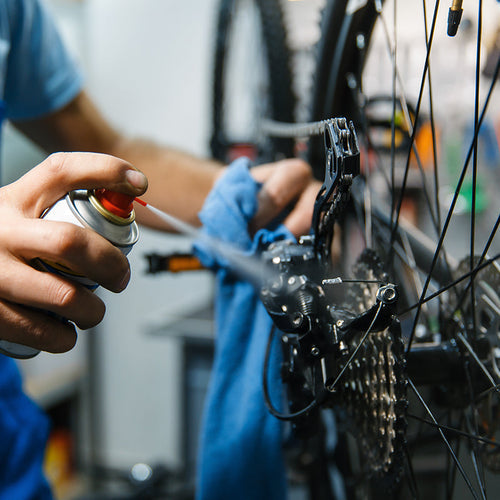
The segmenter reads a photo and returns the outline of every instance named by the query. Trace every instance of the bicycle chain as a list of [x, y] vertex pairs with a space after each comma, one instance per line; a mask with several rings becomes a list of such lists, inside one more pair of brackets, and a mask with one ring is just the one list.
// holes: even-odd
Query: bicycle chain
[[263, 119], [261, 123], [261, 130], [266, 134], [275, 137], [300, 139], [323, 134], [328, 123], [332, 121], [330, 119], [313, 122], [297, 123], [290, 123], [280, 122], [269, 119]]

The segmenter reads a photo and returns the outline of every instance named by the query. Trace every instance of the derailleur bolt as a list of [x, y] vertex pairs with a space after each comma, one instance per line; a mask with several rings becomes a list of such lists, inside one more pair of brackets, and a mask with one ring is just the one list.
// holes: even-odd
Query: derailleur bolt
[[391, 284], [390, 284], [379, 288], [378, 292], [377, 293], [377, 299], [386, 304], [394, 302], [397, 298], [397, 292], [395, 286]]
[[293, 325], [297, 327], [301, 325], [303, 321], [303, 316], [301, 313], [297, 313], [293, 315], [292, 321]]

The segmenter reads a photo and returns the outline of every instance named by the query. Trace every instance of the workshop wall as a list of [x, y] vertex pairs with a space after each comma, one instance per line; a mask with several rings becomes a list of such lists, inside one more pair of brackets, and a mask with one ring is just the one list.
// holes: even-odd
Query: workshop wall
[[[142, 230], [140, 240], [130, 256], [132, 275], [130, 285], [124, 293], [117, 295], [100, 290], [107, 307], [106, 319], [93, 331], [81, 332], [77, 348], [59, 357], [42, 352], [37, 358], [21, 363], [29, 393], [49, 412], [53, 406], [76, 398], [80, 431], [74, 440], [78, 457], [84, 463], [95, 461], [110, 466], [127, 468], [139, 461], [179, 465], [182, 452], [182, 385], [181, 340], [170, 335], [169, 323], [207, 305], [212, 299], [212, 277], [205, 272], [179, 276], [147, 276], [145, 254], [153, 251], [165, 253], [190, 249], [190, 242], [184, 238]], [[64, 40], [85, 74], [87, 90], [109, 121], [128, 135], [144, 137], [200, 155], [208, 155], [210, 78], [215, 0], [187, 0], [180, 2], [160, 0], [44, 0], [52, 11]], [[2, 183], [12, 182], [42, 160], [46, 155], [7, 124], [4, 130], [2, 154]]]
[[[97, 355], [86, 356], [88, 372], [94, 375], [91, 394], [84, 408], [85, 438], [81, 443], [86, 456], [115, 467], [128, 467], [139, 461], [179, 465], [182, 453], [182, 387], [181, 339], [169, 334], [169, 326], [174, 320], [208, 304], [212, 298], [212, 279], [207, 273], [152, 277], [145, 274], [146, 262], [143, 254], [153, 251], [164, 252], [189, 249], [189, 242], [184, 238], [142, 230], [140, 241], [131, 253], [132, 277], [128, 290], [118, 295], [100, 291], [107, 305], [106, 319], [94, 332], [80, 334], [79, 346], [88, 338]], [[109, 120], [128, 134], [142, 136], [201, 155], [208, 154], [211, 61], [216, 0], [47, 0], [57, 16], [63, 35], [85, 72], [88, 91]], [[10, 181], [42, 159], [43, 155], [6, 128], [3, 164], [7, 167], [3, 181]], [[446, 97], [461, 106], [451, 106], [446, 117], [439, 116], [443, 136], [442, 151], [455, 148], [464, 136], [462, 114], [472, 105], [449, 91]], [[446, 77], [452, 66], [463, 71], [471, 66], [461, 55], [468, 42], [464, 29], [459, 50], [439, 55], [439, 60], [433, 61], [433, 78]], [[390, 61], [382, 62], [386, 48], [375, 42], [373, 47], [382, 54], [367, 86], [377, 89], [391, 71]], [[408, 57], [402, 67], [409, 70], [422, 66], [416, 59], [422, 55], [411, 53], [414, 36], [410, 17], [399, 43], [408, 48]], [[39, 359], [27, 362], [29, 366], [70, 362], [76, 354], [80, 368], [86, 353], [77, 350], [61, 357], [41, 355]], [[310, 41], [296, 38], [294, 49], [309, 50]], [[485, 31], [495, 32], [487, 23], [497, 23], [497, 16], [485, 18]], [[303, 4], [291, 2], [289, 8], [301, 9]]]
[[[90, 93], [110, 120], [129, 134], [147, 137], [201, 155], [207, 155], [209, 77], [212, 35], [213, 0], [193, 0], [178, 2], [159, 0], [87, 0], [86, 63]], [[98, 452], [104, 461], [114, 465], [129, 466], [139, 460], [177, 464], [180, 451], [180, 412], [181, 398], [179, 380], [181, 373], [179, 345], [176, 339], [150, 335], [173, 317], [188, 313], [199, 305], [208, 302], [211, 296], [211, 278], [207, 274], [184, 276], [146, 276], [144, 253], [151, 251], [165, 252], [189, 248], [189, 242], [179, 237], [169, 237], [144, 230], [131, 258], [133, 276], [128, 290], [118, 296], [106, 293], [107, 315], [98, 332], [98, 371], [101, 382], [98, 406], [102, 419], [99, 434]]]

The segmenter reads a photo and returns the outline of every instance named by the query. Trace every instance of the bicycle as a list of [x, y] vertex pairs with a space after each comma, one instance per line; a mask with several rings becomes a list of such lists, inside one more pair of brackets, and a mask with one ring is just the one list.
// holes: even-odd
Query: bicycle
[[217, 8], [216, 35], [213, 65], [212, 100], [212, 134], [210, 145], [213, 157], [222, 161], [230, 161], [239, 155], [244, 154], [259, 162], [271, 161], [280, 156], [293, 156], [293, 143], [290, 138], [272, 138], [262, 133], [258, 125], [260, 117], [264, 116], [279, 121], [293, 121], [296, 100], [292, 87], [292, 76], [290, 64], [290, 52], [288, 48], [282, 9], [278, 0], [221, 0]]
[[[500, 59], [494, 66], [483, 105], [479, 96], [483, 2], [479, 1], [476, 60], [472, 66], [473, 94], [471, 101], [473, 130], [466, 147], [464, 163], [457, 169], [457, 161], [449, 158], [448, 173], [439, 168], [438, 123], [452, 127], [466, 104], [454, 109], [449, 88], [438, 99], [447, 106], [442, 114], [436, 109], [434, 79], [436, 37], [439, 1], [430, 14], [425, 3], [405, 2], [405, 12], [411, 9], [406, 27], [418, 26], [416, 8], [422, 18], [423, 46], [419, 62], [410, 61], [409, 68], [422, 67], [421, 75], [410, 74], [407, 82], [396, 49], [401, 47], [396, 20], [400, 14], [397, 2], [329, 0], [324, 8], [309, 126], [268, 122], [277, 115], [259, 111], [251, 121], [263, 124], [260, 133], [243, 142], [252, 143], [263, 138], [271, 158], [291, 152], [294, 139], [308, 137], [306, 156], [318, 178], [325, 180], [316, 202], [312, 233], [296, 243], [284, 242], [271, 246], [262, 257], [275, 271], [262, 287], [261, 298], [273, 318], [280, 335], [284, 359], [282, 370], [288, 405], [285, 412], [266, 396], [268, 408], [274, 416], [290, 423], [309, 462], [305, 468], [311, 499], [332, 499], [328, 468], [333, 459], [342, 467], [348, 498], [419, 498], [423, 496], [452, 498], [464, 491], [468, 497], [483, 498], [500, 467], [500, 449], [498, 443], [500, 360], [500, 274], [497, 232], [500, 218], [495, 207], [480, 222], [489, 229], [478, 237], [480, 137], [500, 68]], [[448, 252], [450, 228], [458, 217], [459, 204], [468, 205], [470, 241], [460, 249], [456, 238]], [[326, 445], [326, 428], [322, 417], [333, 409], [340, 423], [342, 446], [337, 447], [335, 458]], [[291, 140], [286, 153], [266, 136]], [[446, 195], [441, 183], [446, 174], [448, 184], [456, 186]], [[282, 82], [269, 96], [289, 89], [289, 82]], [[460, 73], [460, 91], [467, 92], [464, 69]], [[456, 1], [452, 6], [452, 30], [456, 29]], [[458, 36], [466, 36], [466, 19], [458, 29]], [[464, 188], [468, 169], [472, 171], [467, 192]], [[449, 64], [450, 47], [440, 64]], [[406, 90], [416, 80], [418, 84], [413, 94]], [[380, 82], [372, 76], [380, 66]], [[383, 68], [382, 55], [391, 54]], [[267, 393], [265, 368], [262, 388]]]
[[[316, 138], [309, 141], [308, 158], [319, 178], [326, 167], [325, 182], [317, 200], [312, 235], [295, 245], [285, 244], [271, 248], [265, 258], [276, 267], [278, 276], [263, 288], [262, 298], [282, 335], [284, 381], [287, 385], [289, 413], [280, 412], [268, 400], [269, 409], [279, 418], [292, 421], [297, 434], [307, 436], [315, 426], [322, 432], [319, 408], [334, 407], [342, 425], [356, 436], [356, 446], [349, 446], [349, 467], [344, 469], [347, 493], [353, 498], [377, 498], [382, 489], [384, 498], [418, 498], [432, 478], [432, 494], [450, 498], [465, 488], [471, 498], [485, 498], [491, 472], [499, 472], [499, 448], [496, 442], [499, 417], [498, 385], [500, 372], [498, 363], [500, 270], [498, 263], [498, 209], [493, 209], [493, 219], [480, 247], [477, 242], [478, 164], [478, 137], [498, 74], [500, 61], [496, 64], [483, 108], [479, 106], [479, 91], [475, 91], [473, 136], [455, 180], [456, 188], [441, 215], [444, 200], [440, 197], [436, 130], [439, 115], [435, 107], [430, 64], [439, 5], [437, 1], [430, 21], [423, 2], [424, 38], [423, 69], [414, 99], [410, 99], [396, 53], [397, 42], [390, 37], [387, 8], [397, 18], [397, 3], [330, 1], [325, 7], [311, 120], [321, 120], [333, 116], [347, 116], [355, 126], [336, 120], [322, 123], [326, 128], [325, 149]], [[461, 258], [444, 251], [446, 238], [472, 158], [470, 242]], [[431, 133], [431, 175], [426, 173], [415, 141], [422, 126], [424, 86], [428, 86], [431, 98], [425, 112]], [[416, 191], [425, 203], [426, 232], [434, 231], [436, 241], [402, 219], [406, 200]], [[374, 56], [380, 65], [380, 50], [389, 52], [389, 91], [369, 81]], [[311, 489], [313, 498], [331, 498], [327, 485], [320, 491]], [[438, 458], [438, 463], [424, 469], [417, 461]], [[319, 468], [328, 458], [323, 447], [318, 446]], [[342, 239], [340, 255], [331, 252], [330, 244]], [[285, 135], [288, 130], [275, 123], [270, 132]], [[472, 74], [476, 84], [481, 80], [479, 63]], [[316, 481], [328, 482], [326, 467]], [[361, 156], [361, 168], [352, 165], [353, 159]], [[355, 128], [361, 154], [353, 142]], [[477, 22], [481, 33], [482, 13], [480, 9]], [[429, 176], [434, 182], [432, 189], [426, 186]], [[417, 14], [412, 10], [412, 26]]]

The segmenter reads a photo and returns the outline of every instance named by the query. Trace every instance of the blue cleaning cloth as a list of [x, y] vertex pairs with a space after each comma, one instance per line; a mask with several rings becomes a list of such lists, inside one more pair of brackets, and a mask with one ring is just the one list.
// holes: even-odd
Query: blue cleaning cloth
[[[200, 241], [195, 244], [195, 251], [204, 265], [216, 270], [216, 303], [215, 310], [216, 344], [214, 365], [206, 402], [198, 461], [197, 498], [201, 500], [254, 499], [278, 500], [286, 498], [287, 493], [284, 460], [282, 453], [282, 427], [280, 421], [270, 415], [263, 402], [262, 377], [265, 352], [272, 321], [258, 298], [258, 293], [252, 285], [238, 277], [227, 262]], [[257, 195], [260, 185], [250, 176], [248, 159], [239, 159], [234, 162], [212, 190], [200, 214], [205, 233], [240, 249], [248, 255], [255, 255], [266, 245], [278, 239], [293, 238], [292, 234], [282, 225], [273, 231], [261, 230], [251, 239], [246, 228], [257, 210]], [[269, 392], [274, 405], [278, 407], [281, 396], [280, 366], [281, 354], [276, 335], [269, 362]]]
[[49, 500], [53, 498], [48, 484], [42, 473], [42, 465], [49, 428], [49, 420], [36, 405], [23, 393], [21, 379], [17, 366], [13, 359], [0, 354], [0, 417], [0, 500]]

